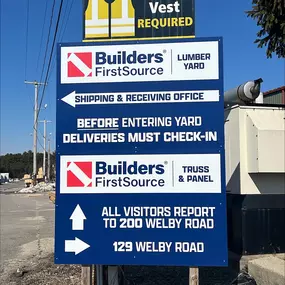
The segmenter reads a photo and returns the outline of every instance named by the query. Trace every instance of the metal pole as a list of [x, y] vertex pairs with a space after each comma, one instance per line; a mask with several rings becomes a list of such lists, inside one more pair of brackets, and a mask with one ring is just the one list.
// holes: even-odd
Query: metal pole
[[111, 31], [112, 27], [111, 29], [112, 21], [112, 3], [116, 0], [105, 0], [105, 1], [108, 5], [108, 34], [109, 38], [112, 38], [112, 33]]
[[47, 175], [47, 179], [49, 183], [50, 181], [50, 137], [48, 140], [48, 164]]
[[44, 146], [43, 161], [43, 176], [45, 179], [46, 173], [46, 141], [47, 137], [46, 132], [47, 128], [46, 130], [46, 124], [51, 122], [52, 121], [42, 120], [44, 121], [40, 121], [38, 122], [43, 122], [44, 124], [44, 135], [43, 140], [44, 138]]
[[109, 23], [108, 30], [109, 38], [112, 38], [111, 28], [112, 22], [112, 11], [111, 13], [112, 7], [112, 3], [109, 3], [108, 6], [108, 11]]
[[103, 266], [101, 265], [96, 265], [96, 285], [103, 285]]
[[34, 185], [36, 184], [37, 172], [37, 132], [38, 124], [37, 120], [38, 106], [38, 85], [36, 81], [35, 84], [35, 95], [34, 114], [34, 119], [33, 138], [33, 175]]
[[44, 146], [43, 161], [43, 177], [45, 180], [46, 170], [46, 120], [44, 120]]

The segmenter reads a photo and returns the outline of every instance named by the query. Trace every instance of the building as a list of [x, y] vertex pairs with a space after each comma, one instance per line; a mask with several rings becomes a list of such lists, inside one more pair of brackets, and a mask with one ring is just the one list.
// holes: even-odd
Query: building
[[264, 103], [267, 104], [285, 104], [285, 86], [284, 86], [264, 92]]
[[9, 181], [9, 173], [0, 173], [0, 183], [10, 182]]
[[228, 244], [231, 251], [240, 255], [249, 255], [279, 253], [285, 253], [285, 179], [285, 151], [284, 147], [285, 141], [285, 134], [284, 115], [285, 107], [281, 104], [277, 105], [278, 94], [282, 94], [282, 87], [266, 93], [277, 103], [269, 103], [231, 106], [225, 109], [225, 130], [226, 172], [228, 220]]

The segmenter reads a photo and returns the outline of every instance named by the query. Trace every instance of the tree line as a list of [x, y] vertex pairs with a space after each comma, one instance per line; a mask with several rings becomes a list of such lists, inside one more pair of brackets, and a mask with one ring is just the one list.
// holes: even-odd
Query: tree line
[[[9, 153], [5, 155], [0, 156], [0, 172], [3, 173], [9, 173], [11, 179], [12, 178], [17, 178], [22, 179], [25, 174], [29, 174], [31, 175], [33, 171], [33, 153], [30, 149], [28, 152], [26, 152], [14, 154]], [[54, 152], [50, 154], [51, 166], [51, 178], [54, 177], [55, 163], [55, 154]], [[43, 166], [43, 153], [37, 153], [37, 167], [38, 169]], [[47, 153], [46, 155], [46, 171], [47, 169]]]

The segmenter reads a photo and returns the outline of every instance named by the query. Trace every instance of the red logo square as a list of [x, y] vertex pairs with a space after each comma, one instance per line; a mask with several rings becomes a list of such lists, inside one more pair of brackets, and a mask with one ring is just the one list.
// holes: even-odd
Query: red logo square
[[92, 52], [76, 52], [74, 53], [68, 53], [67, 58], [68, 56], [67, 63], [68, 77], [91, 77], [92, 75]]
[[67, 187], [92, 187], [92, 162], [67, 162]]

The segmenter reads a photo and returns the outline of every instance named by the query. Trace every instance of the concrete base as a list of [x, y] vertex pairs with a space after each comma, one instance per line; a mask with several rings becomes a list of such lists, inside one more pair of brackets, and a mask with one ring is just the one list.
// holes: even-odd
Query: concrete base
[[257, 284], [258, 285], [284, 285], [285, 283], [285, 263], [284, 256], [280, 255], [282, 256], [276, 257], [278, 256], [272, 256], [255, 259], [248, 262], [248, 272], [255, 280]]

